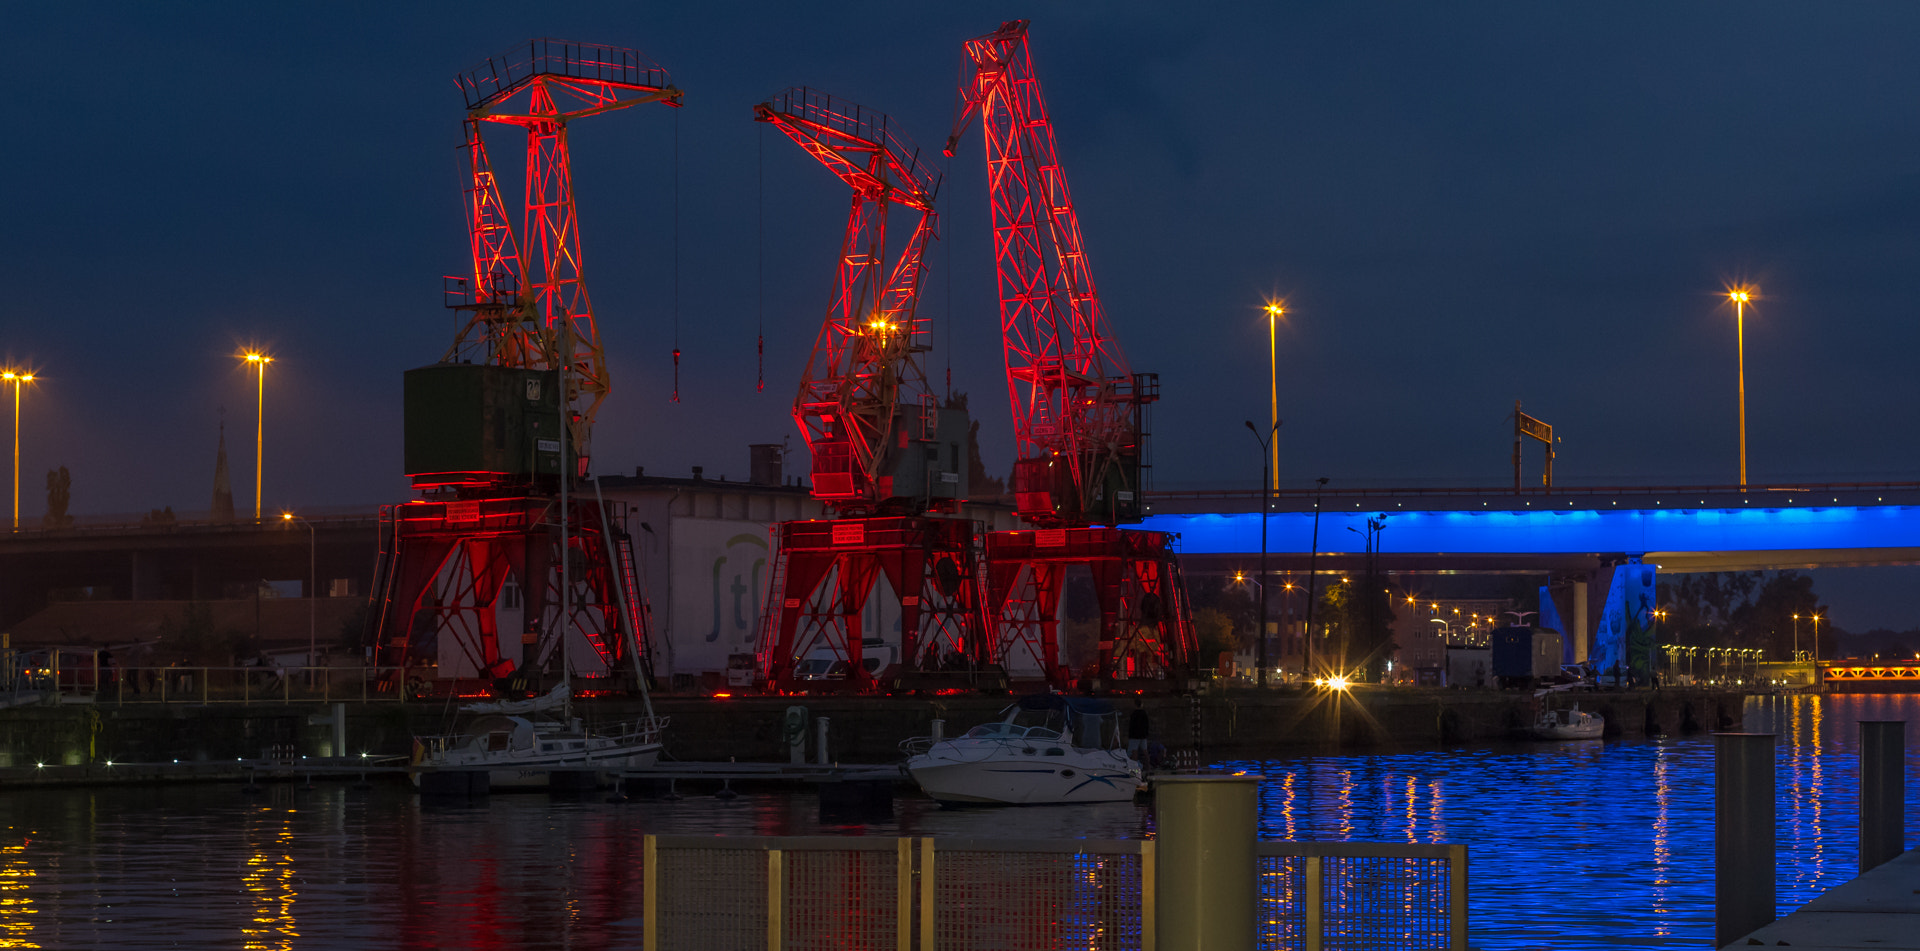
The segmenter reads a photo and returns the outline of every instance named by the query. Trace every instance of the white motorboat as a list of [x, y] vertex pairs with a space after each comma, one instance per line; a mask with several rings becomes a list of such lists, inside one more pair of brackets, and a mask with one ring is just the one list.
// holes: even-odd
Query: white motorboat
[[1598, 714], [1581, 711], [1577, 704], [1570, 708], [1547, 708], [1542, 710], [1531, 731], [1534, 738], [1554, 740], [1593, 739], [1602, 737], [1606, 721]]
[[431, 772], [487, 772], [491, 789], [547, 788], [553, 772], [604, 772], [652, 767], [662, 750], [660, 737], [664, 722], [658, 718], [647, 718], [606, 731], [587, 732], [577, 718], [565, 722], [537, 721], [514, 715], [490, 714], [479, 717], [456, 735], [416, 737], [410, 777], [417, 788], [423, 774]]
[[916, 738], [901, 744], [909, 755], [905, 769], [930, 797], [945, 803], [998, 804], [1019, 805], [1131, 801], [1144, 782], [1142, 767], [1118, 747], [1119, 713], [1103, 700], [1044, 694], [1027, 697], [1009, 709], [1002, 721], [979, 725], [954, 739]]

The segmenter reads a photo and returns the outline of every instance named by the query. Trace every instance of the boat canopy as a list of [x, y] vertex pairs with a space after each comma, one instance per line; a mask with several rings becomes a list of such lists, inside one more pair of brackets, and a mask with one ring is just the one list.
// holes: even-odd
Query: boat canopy
[[1039, 693], [1021, 697], [1016, 705], [1023, 711], [1062, 711], [1085, 716], [1105, 716], [1117, 712], [1112, 704], [1104, 699], [1088, 697], [1077, 697], [1054, 693]]

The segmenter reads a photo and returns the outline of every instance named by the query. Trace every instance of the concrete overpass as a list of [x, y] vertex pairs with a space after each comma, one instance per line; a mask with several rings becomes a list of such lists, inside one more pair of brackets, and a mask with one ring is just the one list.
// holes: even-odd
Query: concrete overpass
[[[1637, 557], [1671, 572], [1920, 564], [1920, 481], [1747, 486], [1585, 487], [1514, 493], [1509, 489], [1352, 489], [1323, 492], [1289, 489], [1275, 494], [1266, 526], [1272, 570], [1304, 570], [1314, 549], [1316, 511], [1320, 570], [1355, 569], [1363, 556], [1365, 519], [1384, 514], [1386, 529], [1379, 534], [1380, 564], [1393, 572], [1530, 573], [1592, 569]], [[1258, 555], [1261, 547], [1258, 489], [1242, 491], [1152, 493], [1145, 528], [1181, 533], [1181, 553], [1190, 557]]]

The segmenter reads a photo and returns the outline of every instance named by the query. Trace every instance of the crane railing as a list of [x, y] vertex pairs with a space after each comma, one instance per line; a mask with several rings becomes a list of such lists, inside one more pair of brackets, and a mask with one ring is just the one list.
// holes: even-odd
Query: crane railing
[[867, 143], [885, 150], [896, 173], [911, 182], [931, 200], [941, 182], [942, 173], [937, 165], [922, 160], [921, 149], [897, 129], [887, 115], [809, 87], [799, 86], [786, 89], [763, 104], [768, 111], [819, 127], [842, 137]]
[[457, 74], [456, 81], [465, 96], [467, 108], [474, 109], [487, 102], [510, 95], [535, 77], [550, 75], [639, 89], [664, 89], [670, 85], [669, 73], [640, 51], [610, 46], [577, 43], [549, 38], [537, 38]]

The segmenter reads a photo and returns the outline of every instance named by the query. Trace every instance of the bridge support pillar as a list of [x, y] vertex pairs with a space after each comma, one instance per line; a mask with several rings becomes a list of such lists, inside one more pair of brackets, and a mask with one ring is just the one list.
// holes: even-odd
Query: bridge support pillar
[[1591, 645], [1590, 634], [1592, 627], [1592, 618], [1590, 608], [1589, 581], [1575, 581], [1572, 586], [1573, 606], [1571, 615], [1573, 658], [1575, 663], [1583, 663], [1588, 659]]

